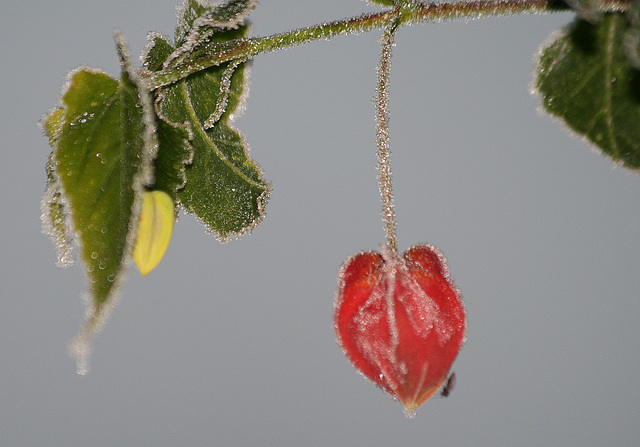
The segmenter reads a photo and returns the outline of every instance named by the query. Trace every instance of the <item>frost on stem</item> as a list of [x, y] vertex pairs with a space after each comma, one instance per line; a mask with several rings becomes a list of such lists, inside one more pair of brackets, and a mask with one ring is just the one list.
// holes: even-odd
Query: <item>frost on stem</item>
[[382, 203], [382, 215], [388, 246], [393, 253], [397, 253], [397, 242], [393, 192], [392, 191], [392, 176], [390, 164], [389, 119], [389, 79], [391, 64], [392, 48], [394, 44], [394, 36], [395, 26], [387, 28], [381, 40], [381, 51], [380, 60], [377, 70], [378, 77], [375, 100], [376, 112], [375, 120], [376, 124], [376, 136], [379, 178], [379, 186]]

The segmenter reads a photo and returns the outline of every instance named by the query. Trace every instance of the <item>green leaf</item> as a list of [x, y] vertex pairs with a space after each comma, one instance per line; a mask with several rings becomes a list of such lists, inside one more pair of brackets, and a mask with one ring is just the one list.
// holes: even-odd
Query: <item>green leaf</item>
[[[155, 182], [151, 189], [159, 189], [169, 194], [174, 203], [178, 203], [177, 191], [186, 185], [186, 166], [193, 162], [193, 148], [189, 140], [189, 134], [187, 126], [171, 125], [160, 119], [156, 119], [158, 147], [158, 152], [154, 164]], [[149, 33], [148, 42], [142, 57], [144, 66], [151, 71], [158, 71], [162, 69], [163, 64], [174, 51], [173, 47], [168, 43], [164, 37], [156, 33]]]
[[82, 360], [87, 348], [88, 339], [97, 329], [108, 313], [127, 264], [135, 237], [139, 204], [144, 184], [152, 183], [151, 163], [156, 151], [151, 99], [141, 87], [132, 67], [122, 38], [116, 34], [116, 43], [123, 70], [119, 82], [99, 70], [81, 68], [70, 73], [68, 85], [61, 99], [61, 104], [45, 120], [44, 127], [50, 135], [55, 134], [52, 159], [56, 178], [59, 179], [60, 192], [68, 209], [72, 228], [80, 247], [80, 258], [84, 265], [89, 282], [89, 291], [92, 307], [85, 329], [76, 341], [75, 350]]
[[250, 12], [254, 9], [257, 4], [257, 0], [229, 0], [223, 4], [212, 6], [208, 5], [197, 0], [184, 0], [182, 5], [178, 8], [178, 22], [175, 33], [175, 42], [177, 47], [181, 47], [186, 44], [190, 40], [207, 40], [210, 35], [217, 33], [222, 30], [236, 28], [242, 24]]
[[607, 14], [595, 25], [577, 20], [545, 44], [538, 57], [537, 74], [534, 86], [541, 98], [544, 109], [561, 120], [571, 129], [587, 139], [615, 161], [631, 169], [640, 169], [640, 74], [630, 67], [625, 57], [622, 40], [628, 25], [622, 14]]
[[[270, 189], [260, 169], [248, 156], [248, 146], [243, 135], [231, 126], [230, 122], [244, 100], [246, 61], [232, 61], [199, 72], [157, 91], [156, 110], [159, 117], [174, 129], [187, 131], [190, 144], [193, 149], [193, 161], [185, 168], [186, 184], [176, 192], [179, 204], [188, 212], [195, 214], [205, 226], [223, 240], [241, 236], [252, 229], [264, 216], [264, 209]], [[202, 5], [192, 0], [188, 0], [184, 4], [176, 36], [177, 40], [185, 42], [182, 47], [172, 51], [172, 46], [160, 35], [152, 35], [150, 44], [145, 56], [145, 66], [158, 70], [161, 65], [165, 67], [187, 57], [197, 57], [199, 50], [246, 35], [247, 27], [238, 23], [254, 5], [253, 1], [232, 1], [222, 6], [201, 10]], [[159, 126], [160, 154], [169, 144], [163, 145], [164, 133], [163, 126]], [[198, 28], [189, 32], [183, 31], [189, 23]], [[191, 43], [205, 34], [208, 40], [199, 40], [198, 46]], [[213, 29], [214, 24], [224, 24]], [[237, 11], [229, 15], [230, 10]], [[232, 15], [233, 21], [227, 20]]]
[[150, 189], [164, 191], [170, 196], [174, 203], [178, 203], [178, 190], [183, 189], [187, 182], [186, 167], [193, 162], [193, 149], [190, 142], [187, 130], [183, 128], [174, 127], [159, 119], [156, 122], [157, 129], [158, 151], [157, 157], [154, 163], [155, 182]]
[[159, 71], [163, 69], [163, 64], [174, 51], [174, 47], [169, 43], [165, 37], [158, 33], [152, 32], [147, 35], [147, 44], [144, 50], [141, 58], [143, 62], [144, 67], [151, 71]]
[[229, 33], [228, 31], [240, 28], [249, 14], [257, 4], [257, 0], [229, 0], [223, 4], [212, 6], [207, 5], [197, 0], [185, 0], [178, 10], [178, 22], [175, 33], [176, 52], [169, 57], [165, 63], [165, 68], [173, 67], [187, 60], [197, 59], [199, 53], [207, 55], [207, 51], [198, 51], [212, 43], [219, 43], [244, 36], [244, 30], [239, 33]]

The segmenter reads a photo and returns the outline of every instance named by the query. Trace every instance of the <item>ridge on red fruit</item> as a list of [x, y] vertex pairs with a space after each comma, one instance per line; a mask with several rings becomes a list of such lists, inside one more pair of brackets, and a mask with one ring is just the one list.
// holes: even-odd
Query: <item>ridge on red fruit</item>
[[466, 315], [460, 294], [450, 276], [445, 258], [436, 247], [429, 245], [415, 245], [400, 256], [383, 246], [381, 252], [369, 251], [359, 253], [346, 260], [340, 271], [338, 292], [335, 303], [334, 325], [338, 344], [357, 370], [403, 404], [409, 417], [442, 386], [465, 340], [466, 326]]

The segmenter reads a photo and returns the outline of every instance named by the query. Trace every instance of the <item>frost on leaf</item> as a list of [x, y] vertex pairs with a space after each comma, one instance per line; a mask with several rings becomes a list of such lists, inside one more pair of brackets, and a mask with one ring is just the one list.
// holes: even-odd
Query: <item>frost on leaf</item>
[[[67, 222], [68, 214], [60, 183], [55, 170], [55, 162], [52, 152], [46, 165], [47, 185], [41, 203], [41, 216], [43, 233], [48, 234], [57, 251], [57, 266], [66, 267], [73, 263], [72, 250], [72, 233]], [[55, 149], [64, 114], [63, 108], [56, 108], [47, 115], [41, 124], [49, 140], [50, 145]]]
[[194, 54], [200, 49], [216, 42], [223, 42], [235, 37], [223, 37], [224, 31], [238, 28], [243, 25], [247, 17], [257, 4], [257, 0], [230, 0], [220, 5], [210, 6], [197, 0], [185, 0], [178, 11], [178, 22], [175, 33], [175, 43], [176, 49], [175, 53], [169, 56], [165, 63], [165, 67], [174, 66], [187, 58], [194, 59]]
[[[140, 83], [130, 63], [124, 40], [117, 33], [116, 44], [122, 67], [121, 79], [117, 80], [98, 70], [82, 67], [70, 73], [58, 107], [45, 120], [44, 128], [49, 134], [53, 149], [50, 165], [50, 181], [45, 202], [50, 203], [50, 217], [56, 231], [61, 231], [62, 223], [70, 222], [67, 232], [72, 231], [79, 246], [79, 256], [84, 266], [89, 284], [90, 309], [85, 327], [74, 343], [72, 350], [79, 358], [79, 372], [85, 372], [89, 338], [96, 332], [111, 308], [130, 255], [135, 234], [139, 204], [145, 186], [153, 182], [152, 162], [156, 149], [152, 101]], [[69, 213], [69, 219], [59, 218], [57, 208]]]
[[544, 45], [539, 54], [534, 88], [540, 97], [545, 111], [558, 118], [575, 132], [588, 140], [614, 161], [634, 170], [640, 169], [640, 73], [630, 66], [625, 56], [623, 40], [628, 27], [626, 18], [620, 14], [607, 14], [595, 25], [579, 20], [574, 21], [570, 26], [555, 35]]
[[[151, 92], [132, 65], [123, 38], [116, 32], [116, 47], [122, 69], [119, 80], [99, 70], [82, 66], [70, 73], [59, 103], [41, 122], [53, 150], [47, 165], [47, 185], [42, 203], [43, 230], [54, 240], [61, 264], [66, 264], [70, 258], [70, 240], [76, 241], [89, 284], [87, 323], [71, 348], [78, 358], [80, 372], [85, 372], [89, 341], [113, 306], [117, 290], [134, 250], [143, 196], [162, 197], [162, 205], [152, 206], [152, 218], [142, 222], [144, 237], [138, 238], [140, 248], [135, 258], [146, 274], [159, 259], [167, 244], [173, 217], [180, 207], [194, 214], [223, 240], [250, 231], [263, 217], [269, 189], [260, 169], [248, 156], [248, 147], [241, 133], [229, 125], [234, 113], [241, 111], [247, 84], [247, 60], [232, 61], [200, 72]], [[195, 0], [186, 0], [180, 10], [175, 46], [159, 34], [151, 34], [142, 59], [147, 72], [155, 72], [188, 63], [246, 35], [245, 18], [255, 5], [255, 0], [233, 0], [212, 7]], [[154, 217], [159, 218], [161, 227], [154, 226]]]
[[[230, 124], [235, 114], [242, 110], [248, 76], [247, 60], [228, 62], [196, 73], [157, 90], [155, 108], [159, 119], [164, 122], [159, 127], [160, 145], [158, 163], [165, 158], [164, 129], [176, 133], [172, 138], [187, 137], [189, 148], [193, 151], [191, 163], [184, 165], [185, 185], [175, 191], [177, 202], [188, 212], [196, 215], [201, 222], [222, 240], [238, 237], [248, 232], [262, 220], [270, 189], [259, 166], [250, 159], [248, 145], [242, 133]], [[143, 62], [150, 71], [158, 71], [197, 58], [203, 52], [215, 51], [216, 45], [246, 36], [248, 27], [243, 20], [255, 5], [255, 1], [231, 1], [215, 7], [206, 6], [194, 0], [185, 0], [179, 12], [179, 22], [175, 35], [176, 47], [159, 34], [151, 34]]]

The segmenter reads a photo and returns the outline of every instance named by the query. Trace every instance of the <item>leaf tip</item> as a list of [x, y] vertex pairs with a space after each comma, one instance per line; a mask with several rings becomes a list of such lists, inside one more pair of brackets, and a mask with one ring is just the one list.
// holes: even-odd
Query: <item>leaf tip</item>
[[70, 343], [69, 347], [68, 347], [70, 355], [75, 358], [76, 362], [76, 370], [77, 374], [82, 375], [87, 375], [89, 371], [89, 359], [90, 349], [88, 339], [82, 335], [80, 335]]

